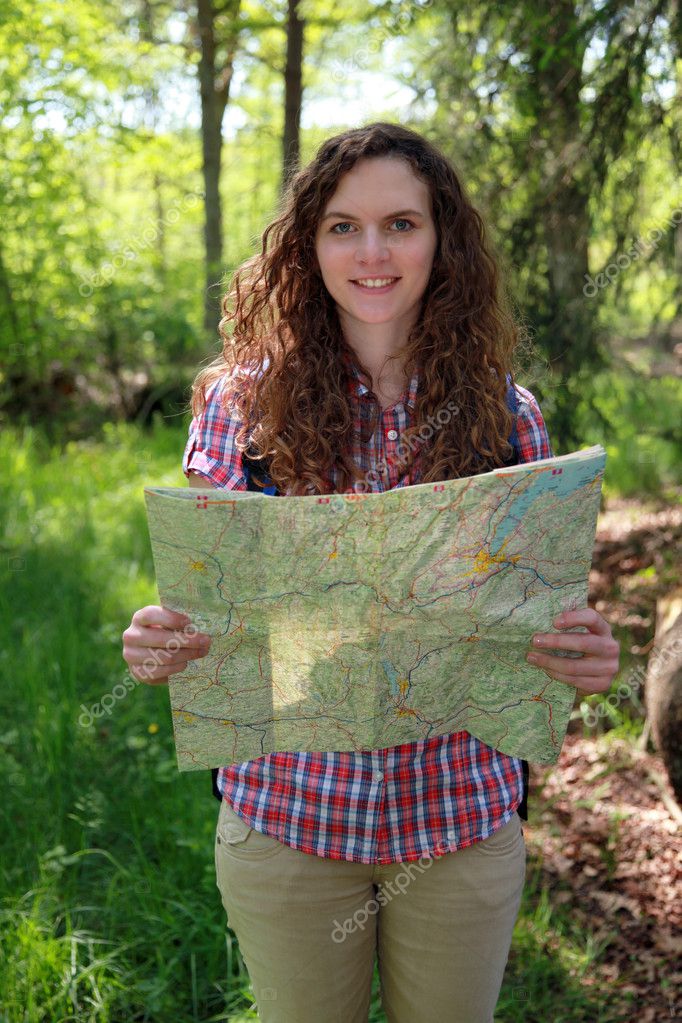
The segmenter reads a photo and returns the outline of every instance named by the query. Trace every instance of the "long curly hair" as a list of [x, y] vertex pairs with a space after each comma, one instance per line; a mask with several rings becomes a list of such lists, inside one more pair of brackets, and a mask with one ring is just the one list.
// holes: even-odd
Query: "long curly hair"
[[[192, 387], [191, 410], [197, 417], [206, 405], [206, 391], [219, 377], [230, 376], [230, 387], [222, 387], [222, 404], [240, 423], [234, 442], [251, 457], [268, 459], [269, 475], [281, 492], [295, 495], [368, 489], [363, 474], [352, 458], [354, 419], [348, 393], [348, 373], [344, 352], [371, 381], [371, 375], [345, 341], [334, 302], [322, 280], [314, 248], [319, 221], [342, 176], [363, 158], [401, 157], [429, 188], [437, 240], [431, 274], [421, 301], [421, 311], [400, 353], [406, 378], [418, 371], [419, 383], [410, 427], [402, 435], [404, 471], [409, 482], [438, 481], [486, 472], [510, 461], [512, 417], [506, 405], [507, 375], [513, 380], [512, 360], [523, 329], [516, 320], [479, 212], [471, 204], [450, 161], [422, 135], [397, 124], [377, 122], [338, 134], [323, 143], [312, 161], [294, 175], [281, 199], [277, 217], [263, 231], [261, 252], [238, 266], [221, 306], [222, 354], [197, 374]], [[442, 427], [444, 409], [454, 410]]]

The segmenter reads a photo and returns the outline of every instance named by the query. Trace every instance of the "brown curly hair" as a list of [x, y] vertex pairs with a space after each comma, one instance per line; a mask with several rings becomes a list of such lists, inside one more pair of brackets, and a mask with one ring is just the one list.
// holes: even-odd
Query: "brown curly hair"
[[[480, 216], [467, 197], [451, 163], [433, 144], [414, 131], [396, 124], [377, 122], [333, 136], [321, 145], [311, 163], [294, 175], [280, 202], [279, 213], [263, 232], [261, 253], [250, 257], [235, 271], [229, 293], [223, 297], [219, 332], [224, 346], [217, 359], [198, 373], [192, 387], [191, 410], [197, 417], [206, 405], [206, 388], [228, 373], [232, 383], [222, 391], [223, 406], [241, 422], [235, 439], [238, 449], [269, 460], [269, 476], [283, 494], [330, 493], [333, 466], [338, 474], [337, 492], [363, 488], [363, 474], [352, 457], [354, 421], [348, 395], [348, 372], [344, 352], [372, 379], [343, 337], [335, 304], [322, 280], [315, 251], [315, 230], [342, 176], [363, 158], [402, 157], [429, 189], [438, 239], [429, 280], [422, 299], [421, 313], [400, 352], [406, 377], [417, 371], [420, 377], [412, 424], [402, 436], [405, 469], [411, 481], [428, 482], [471, 475], [501, 466], [510, 459], [512, 418], [505, 401], [508, 375], [513, 383], [512, 360], [523, 330], [515, 318]], [[417, 434], [448, 402], [458, 410], [427, 444]]]

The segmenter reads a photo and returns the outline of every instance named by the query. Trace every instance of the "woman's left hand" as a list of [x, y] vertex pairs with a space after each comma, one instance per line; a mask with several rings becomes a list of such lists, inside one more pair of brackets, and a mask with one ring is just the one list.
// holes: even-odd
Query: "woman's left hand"
[[[573, 685], [589, 694], [604, 692], [609, 688], [619, 668], [620, 645], [612, 636], [610, 626], [600, 614], [590, 607], [577, 610], [565, 611], [555, 617], [552, 624], [557, 628], [572, 628], [576, 626], [586, 626], [589, 631], [585, 633], [535, 633], [531, 639], [532, 651], [527, 654], [527, 660], [543, 670], [554, 679]], [[583, 653], [581, 657], [562, 657], [540, 651], [547, 648], [562, 649]]]

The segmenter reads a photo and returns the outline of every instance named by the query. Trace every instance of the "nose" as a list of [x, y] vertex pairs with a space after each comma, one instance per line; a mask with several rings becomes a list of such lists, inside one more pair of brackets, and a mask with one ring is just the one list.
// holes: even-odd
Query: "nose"
[[358, 239], [355, 255], [356, 260], [361, 264], [372, 263], [385, 260], [389, 254], [388, 246], [379, 229], [370, 227], [362, 231]]

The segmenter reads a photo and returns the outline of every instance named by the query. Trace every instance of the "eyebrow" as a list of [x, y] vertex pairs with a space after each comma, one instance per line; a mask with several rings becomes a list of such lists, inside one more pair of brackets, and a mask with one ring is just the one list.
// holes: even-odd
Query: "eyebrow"
[[[424, 215], [421, 211], [409, 209], [404, 209], [388, 214], [385, 219], [391, 218], [391, 219], [410, 215], [413, 216], [423, 217]], [[358, 219], [355, 215], [337, 211], [331, 211], [324, 215], [322, 219], [323, 221], [331, 218], [339, 218], [345, 220], [353, 220]]]

